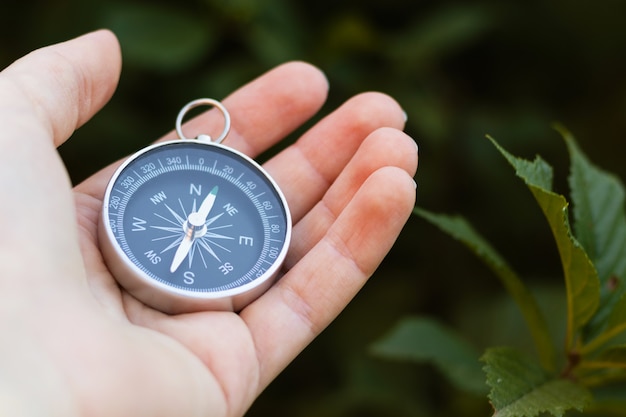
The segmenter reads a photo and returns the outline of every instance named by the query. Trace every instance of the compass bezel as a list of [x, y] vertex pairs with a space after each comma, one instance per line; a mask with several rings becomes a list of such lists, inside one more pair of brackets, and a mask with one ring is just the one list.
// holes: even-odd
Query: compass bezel
[[[254, 160], [241, 152], [218, 143], [187, 139], [180, 139], [171, 141], [157, 143], [144, 148], [129, 157], [113, 174], [104, 195], [98, 234], [100, 246], [105, 260], [112, 273], [121, 286], [139, 300], [157, 309], [170, 314], [210, 310], [238, 311], [265, 292], [278, 277], [290, 244], [292, 227], [290, 213], [286, 198], [273, 178]], [[222, 152], [228, 152], [229, 157], [237, 158], [252, 170], [270, 186], [281, 206], [285, 224], [285, 237], [279, 252], [265, 272], [248, 283], [229, 289], [217, 291], [204, 291], [190, 290], [167, 284], [167, 280], [157, 280], [148, 275], [134, 262], [129, 257], [119, 243], [109, 224], [110, 204], [112, 191], [117, 179], [131, 167], [138, 160], [148, 153], [157, 152], [164, 147], [175, 147], [180, 144], [207, 147], [202, 149], [208, 150], [220, 148]]]

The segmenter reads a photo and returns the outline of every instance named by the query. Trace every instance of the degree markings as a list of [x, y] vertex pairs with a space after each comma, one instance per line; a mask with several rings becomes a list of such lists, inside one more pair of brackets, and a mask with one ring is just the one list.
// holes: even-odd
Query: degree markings
[[125, 197], [130, 197], [130, 193], [129, 195], [126, 191], [121, 190], [117, 188], [115, 188], [112, 190], [121, 194]]

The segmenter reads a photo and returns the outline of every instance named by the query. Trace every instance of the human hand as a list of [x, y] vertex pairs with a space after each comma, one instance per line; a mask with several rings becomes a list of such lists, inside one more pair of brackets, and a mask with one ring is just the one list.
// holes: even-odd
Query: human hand
[[[397, 102], [379, 93], [365, 93], [349, 100], [264, 165], [282, 189], [288, 201], [294, 222], [292, 241], [282, 278], [267, 292], [237, 314], [229, 312], [203, 312], [168, 316], [139, 302], [119, 287], [103, 262], [97, 241], [97, 225], [106, 184], [118, 163], [106, 168], [72, 189], [64, 166], [55, 149], [104, 105], [116, 87], [121, 65], [119, 47], [111, 32], [100, 31], [29, 54], [0, 73], [0, 315], [0, 415], [93, 416], [242, 416], [261, 391], [333, 320], [369, 278], [393, 244], [414, 206], [415, 190], [412, 178], [418, 165], [414, 141], [400, 131], [405, 119]], [[327, 83], [320, 71], [304, 63], [289, 63], [277, 68], [246, 85], [223, 101], [233, 117], [228, 145], [254, 157], [289, 134], [319, 110], [327, 95]], [[211, 111], [187, 123], [184, 130], [190, 134], [217, 131], [221, 122], [219, 114]], [[175, 138], [173, 131], [162, 139]]]

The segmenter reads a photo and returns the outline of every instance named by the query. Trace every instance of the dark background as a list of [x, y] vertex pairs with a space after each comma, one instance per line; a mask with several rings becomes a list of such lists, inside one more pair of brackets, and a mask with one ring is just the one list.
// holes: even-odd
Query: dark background
[[[530, 158], [539, 153], [556, 168], [556, 191], [567, 193], [567, 151], [551, 123], [559, 121], [571, 130], [591, 160], [625, 178], [622, 146], [626, 129], [626, 30], [626, 1], [524, 0], [427, 1], [389, 0], [290, 2], [286, 0], [174, 0], [148, 1], [64, 0], [32, 1], [3, 0], [0, 10], [0, 68], [33, 49], [106, 26], [119, 36], [125, 60], [119, 89], [109, 105], [60, 149], [75, 182], [110, 162], [141, 147], [172, 128], [180, 106], [197, 97], [220, 97], [274, 66], [290, 59], [306, 60], [322, 68], [331, 82], [330, 98], [321, 116], [354, 94], [367, 90], [380, 90], [396, 97], [410, 117], [406, 130], [420, 145], [418, 205], [431, 210], [463, 214], [498, 247], [544, 300], [551, 318], [563, 315], [559, 263], [548, 228], [528, 192], [484, 136], [490, 134], [512, 153]], [[528, 345], [528, 333], [494, 277], [462, 247], [414, 216], [379, 271], [343, 314], [271, 385], [250, 410], [249, 416], [431, 416], [489, 415], [487, 399], [458, 393], [428, 365], [411, 365], [382, 360], [371, 355], [368, 346], [387, 332], [397, 320], [409, 314], [430, 315], [455, 328], [481, 350], [490, 345]]]

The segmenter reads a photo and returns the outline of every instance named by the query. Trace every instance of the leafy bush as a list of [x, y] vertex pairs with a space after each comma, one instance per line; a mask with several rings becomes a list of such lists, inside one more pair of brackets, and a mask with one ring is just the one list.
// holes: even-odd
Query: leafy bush
[[[565, 286], [566, 313], [564, 351], [556, 348], [544, 313], [530, 290], [500, 254], [464, 218], [435, 214], [416, 207], [415, 214], [429, 221], [464, 244], [492, 270], [518, 306], [532, 335], [536, 356], [532, 357], [513, 347], [491, 347], [481, 356], [491, 403], [498, 417], [531, 417], [545, 412], [560, 417], [568, 410], [609, 410], [615, 415], [626, 415], [626, 391], [608, 397], [604, 388], [626, 380], [626, 239], [626, 214], [624, 210], [624, 188], [619, 179], [593, 165], [579, 148], [570, 133], [559, 127], [568, 147], [571, 160], [569, 182], [573, 205], [573, 231], [569, 219], [569, 204], [565, 197], [553, 191], [553, 169], [539, 156], [532, 162], [511, 155], [494, 140], [489, 138], [530, 190], [548, 222], [560, 256]], [[460, 389], [480, 394], [485, 388], [476, 350], [453, 331], [427, 318], [409, 318], [404, 320], [387, 336], [372, 347], [379, 356], [433, 363]], [[592, 398], [597, 390], [598, 398]]]

